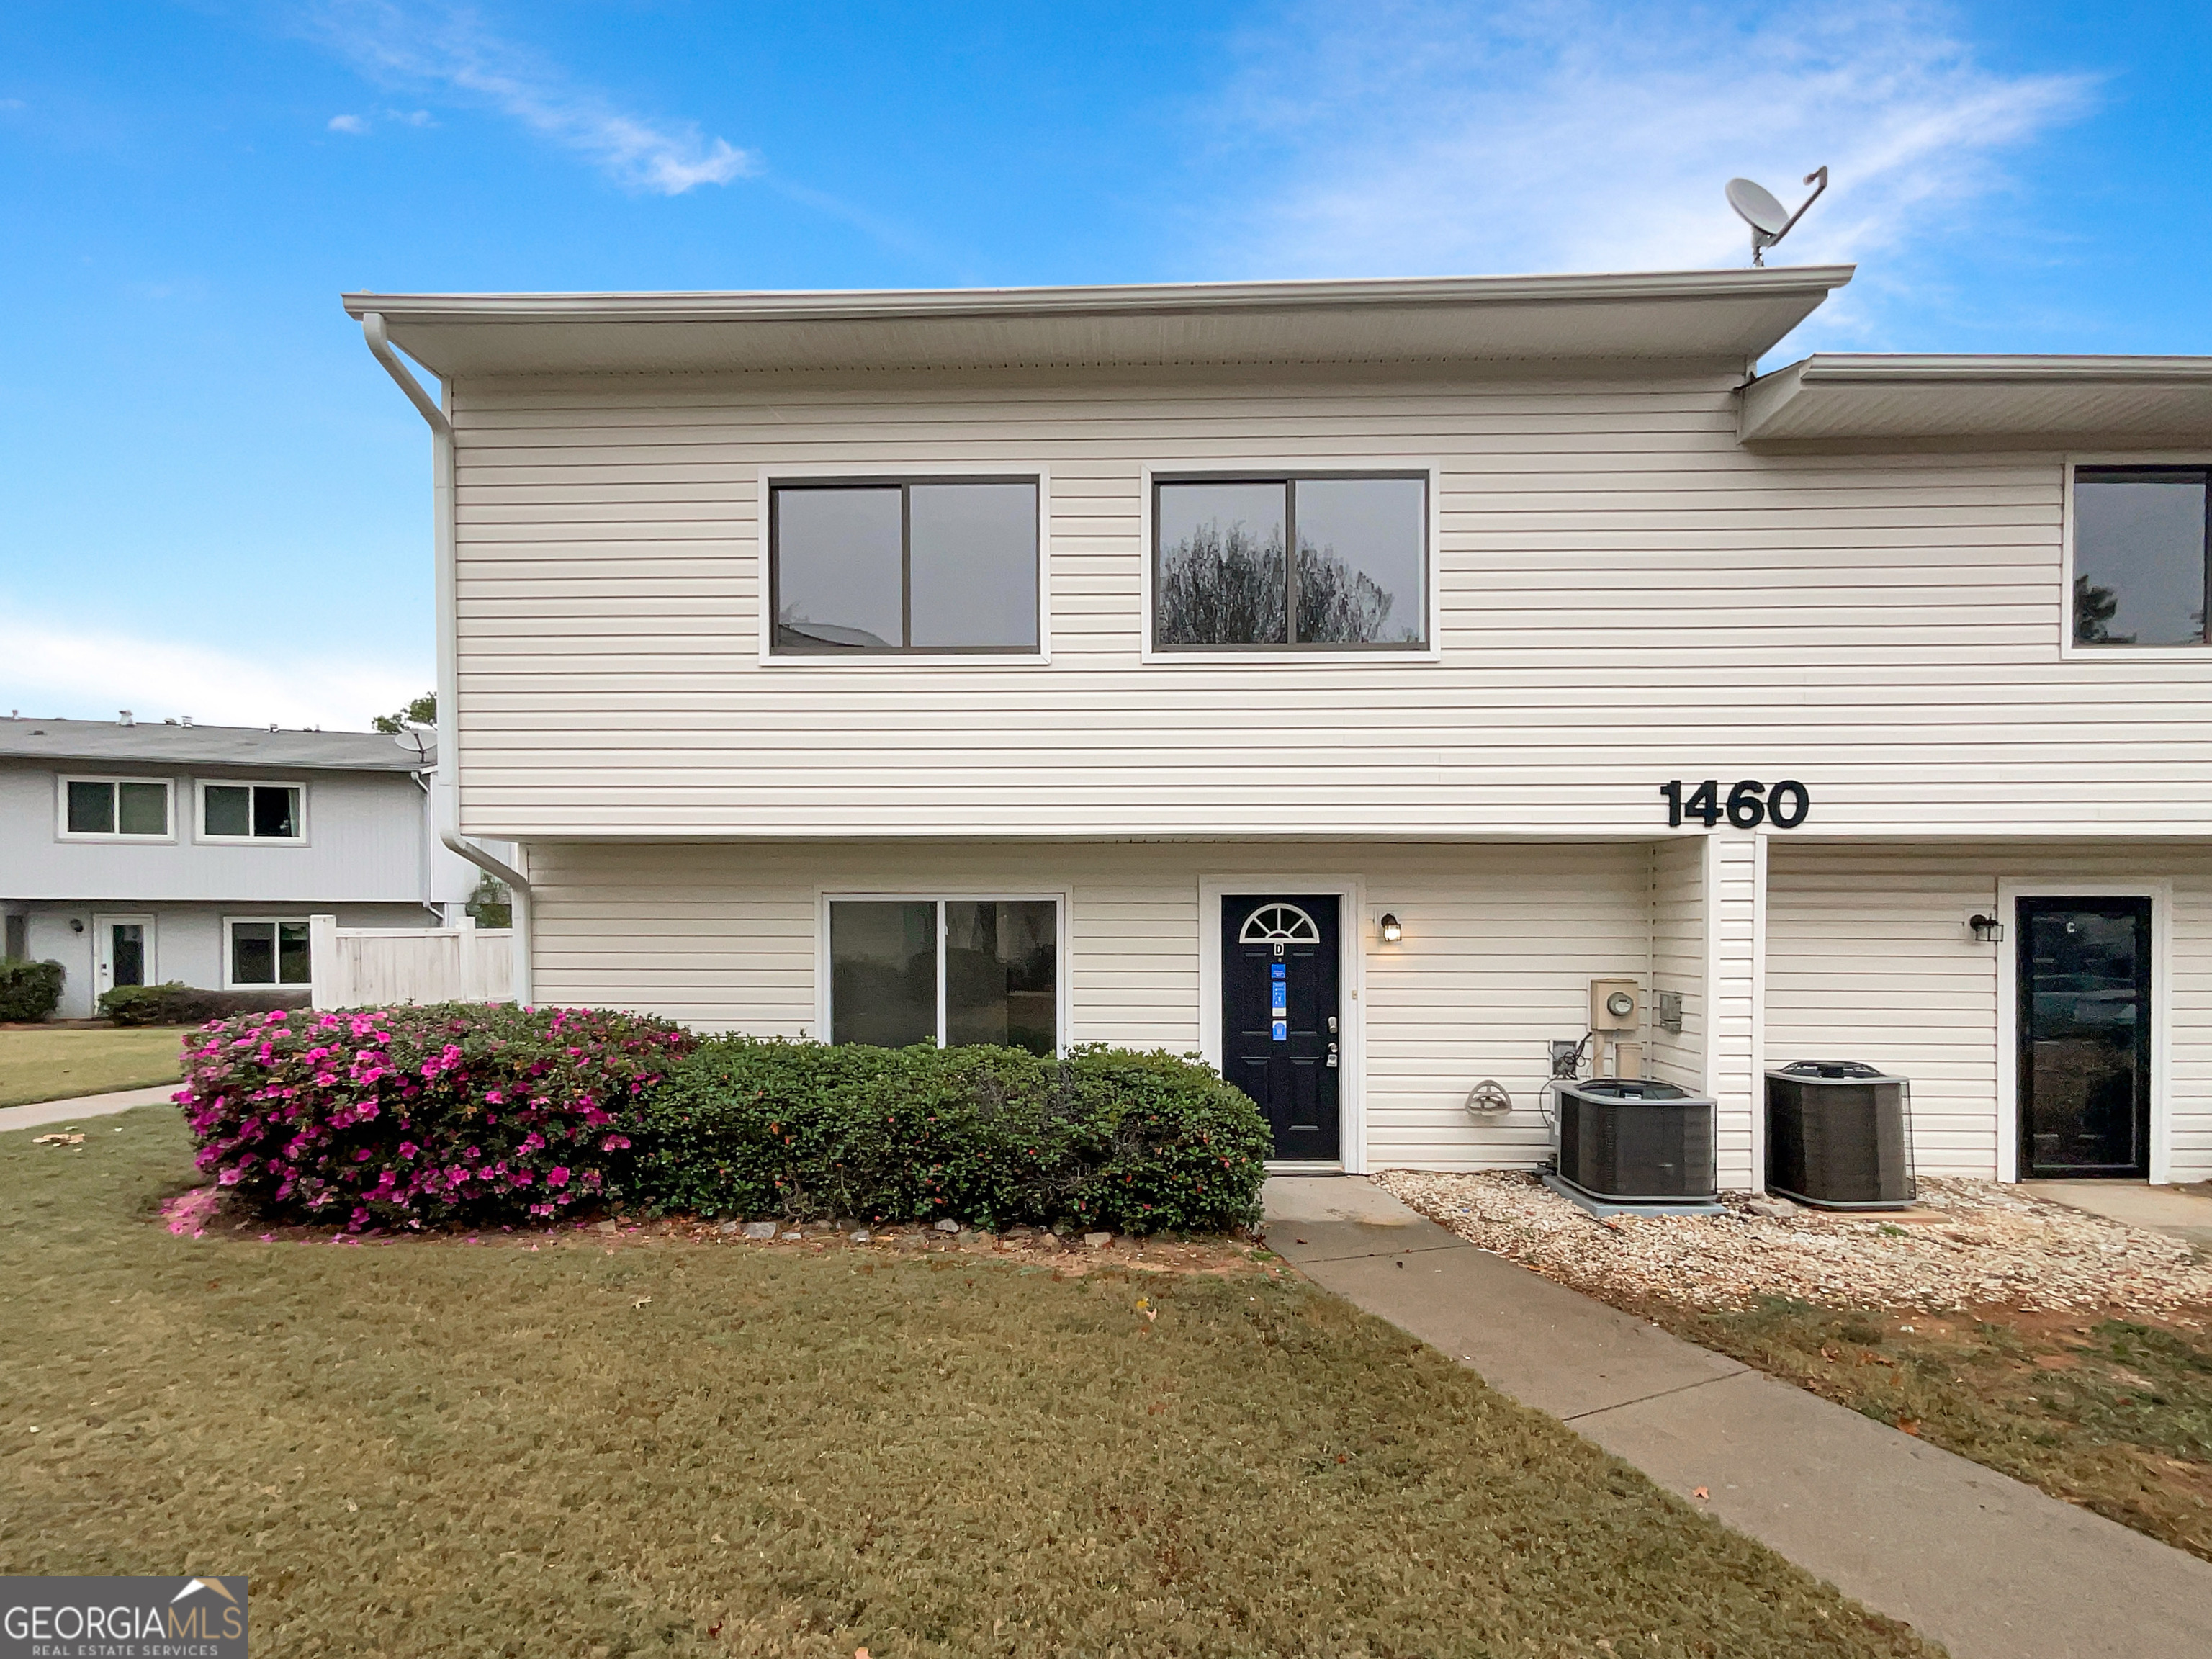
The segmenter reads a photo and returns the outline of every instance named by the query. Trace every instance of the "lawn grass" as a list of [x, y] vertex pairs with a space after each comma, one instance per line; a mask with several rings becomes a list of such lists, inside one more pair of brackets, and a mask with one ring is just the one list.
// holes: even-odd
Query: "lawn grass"
[[148, 1218], [191, 1176], [175, 1113], [151, 1108], [94, 1124], [77, 1148], [0, 1133], [0, 1318], [9, 1335], [0, 1425], [0, 1555], [15, 1573], [245, 1572], [258, 1651], [294, 1655], [1303, 1655], [1874, 1656], [1934, 1651], [1401, 1334], [1285, 1275], [1166, 1278], [1108, 1269], [1079, 1279], [975, 1258], [568, 1235], [562, 1243], [264, 1243], [252, 1231], [193, 1240]]
[[1846, 1312], [1776, 1297], [1747, 1312], [1711, 1312], [1639, 1304], [1634, 1310], [1684, 1336], [2191, 1553], [2212, 1560], [2212, 1337], [2203, 1321], [2154, 1322], [1984, 1310], [1965, 1315]]
[[163, 1027], [119, 1029], [18, 1025], [0, 1028], [0, 1108], [147, 1086], [179, 1080], [181, 1042], [187, 1028]]

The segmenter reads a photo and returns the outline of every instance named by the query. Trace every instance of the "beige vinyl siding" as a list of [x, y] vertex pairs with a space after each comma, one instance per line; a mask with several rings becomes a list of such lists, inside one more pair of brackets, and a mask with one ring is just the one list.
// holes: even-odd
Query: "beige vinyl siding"
[[[1683, 836], [1653, 844], [1650, 850], [1650, 908], [1651, 948], [1650, 1073], [1656, 1078], [1697, 1091], [1704, 1088], [1705, 1023], [1705, 939], [1703, 840], [1695, 836]], [[1657, 1000], [1662, 992], [1675, 992], [1682, 996], [1682, 1024], [1680, 1033], [1670, 1033], [1657, 1024]]]
[[[1194, 1052], [1202, 1045], [1200, 975], [1201, 928], [1200, 883], [1217, 876], [1264, 890], [1286, 869], [1363, 883], [1365, 903], [1343, 911], [1364, 951], [1364, 995], [1343, 1000], [1346, 1019], [1363, 1016], [1368, 1163], [1455, 1169], [1534, 1164], [1549, 1146], [1535, 1093], [1546, 1077], [1546, 1039], [1582, 1035], [1592, 977], [1650, 975], [1650, 851], [1641, 845], [1299, 846], [1289, 858], [1252, 845], [849, 842], [739, 845], [547, 844], [532, 848], [535, 995], [540, 1001], [647, 1008], [702, 1028], [816, 1037], [817, 896], [823, 891], [1070, 891], [1071, 1040]], [[1468, 1090], [1487, 1077], [1505, 1085], [1518, 1109], [1502, 1123], [1479, 1122], [1463, 1109]], [[1401, 916], [1406, 936], [1398, 946], [1381, 945], [1374, 924], [1384, 909]]]
[[1912, 1081], [1916, 1158], [1922, 1171], [1988, 1178], [1997, 1174], [1998, 1067], [2014, 1061], [1997, 1051], [1998, 953], [2017, 948], [2011, 917], [2002, 945], [1976, 945], [1965, 923], [1973, 913], [1996, 913], [1999, 881], [2166, 881], [2172, 883], [2170, 1173], [2177, 1182], [2212, 1178], [2212, 848], [2199, 845], [1850, 846], [1772, 839], [1769, 889], [1765, 1054], [1770, 1066], [1808, 1058], [1862, 1059]]
[[1705, 837], [1702, 884], [1705, 896], [1705, 1088], [1715, 1099], [1716, 1171], [1722, 1188], [1747, 1189], [1763, 1184], [1763, 1121], [1762, 1045], [1764, 1036], [1766, 842], [1764, 836], [1719, 833]]
[[[2211, 664], [2060, 660], [2062, 466], [2058, 456], [1772, 457], [1741, 450], [1730, 380], [1426, 382], [1283, 373], [1271, 382], [1230, 374], [951, 382], [940, 376], [617, 376], [457, 386], [459, 748], [465, 828], [494, 836], [1648, 834], [1664, 821], [1655, 789], [1668, 777], [1807, 781], [1816, 827], [1874, 833], [2102, 831], [2200, 826], [2212, 806]], [[1143, 469], [1292, 462], [1340, 467], [1434, 461], [1439, 471], [1440, 660], [1143, 663]], [[759, 478], [823, 465], [1049, 473], [1048, 664], [762, 665]]]

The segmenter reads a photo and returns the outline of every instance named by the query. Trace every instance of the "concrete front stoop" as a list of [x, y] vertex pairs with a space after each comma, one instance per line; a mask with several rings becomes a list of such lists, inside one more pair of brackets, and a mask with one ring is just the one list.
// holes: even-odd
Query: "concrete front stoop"
[[2212, 1249], [2212, 1189], [2203, 1186], [2153, 1185], [2142, 1181], [2086, 1179], [2061, 1181], [2027, 1181], [2018, 1183], [2017, 1191], [2134, 1227], [2166, 1233], [2206, 1249]]
[[2165, 1659], [2212, 1650], [2212, 1565], [1692, 1344], [1466, 1243], [1358, 1176], [1273, 1178], [1266, 1187], [1267, 1244], [1310, 1279], [1462, 1362], [1511, 1398], [1554, 1416], [1683, 1498], [1705, 1487], [1711, 1512], [1865, 1604], [1944, 1644], [1955, 1659]]

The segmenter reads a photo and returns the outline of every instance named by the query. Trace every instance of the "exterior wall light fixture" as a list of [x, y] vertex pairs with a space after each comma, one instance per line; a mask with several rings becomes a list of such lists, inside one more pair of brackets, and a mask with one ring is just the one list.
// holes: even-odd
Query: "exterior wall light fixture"
[[1385, 943], [1395, 944], [1402, 939], [1402, 926], [1395, 914], [1386, 913], [1380, 918], [1379, 926], [1380, 939]]
[[2000, 943], [2004, 939], [2005, 929], [2003, 924], [1994, 917], [1983, 914], [1976, 914], [1969, 919], [1968, 924], [1975, 941], [1983, 944]]

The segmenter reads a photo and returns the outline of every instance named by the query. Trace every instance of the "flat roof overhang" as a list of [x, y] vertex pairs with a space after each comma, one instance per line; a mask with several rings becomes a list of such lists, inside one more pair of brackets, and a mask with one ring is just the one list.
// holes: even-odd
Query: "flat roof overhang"
[[2212, 444], [2212, 356], [1892, 356], [1820, 354], [1757, 379], [1743, 393], [1739, 436], [1747, 447], [1785, 451], [1913, 448], [2003, 449], [2197, 447]]
[[1852, 276], [1850, 265], [1618, 275], [1504, 276], [909, 291], [343, 295], [349, 314], [381, 313], [392, 342], [434, 374], [449, 378], [676, 371], [1091, 368], [1152, 366], [1386, 363], [1658, 363], [1701, 360], [1748, 367]]

